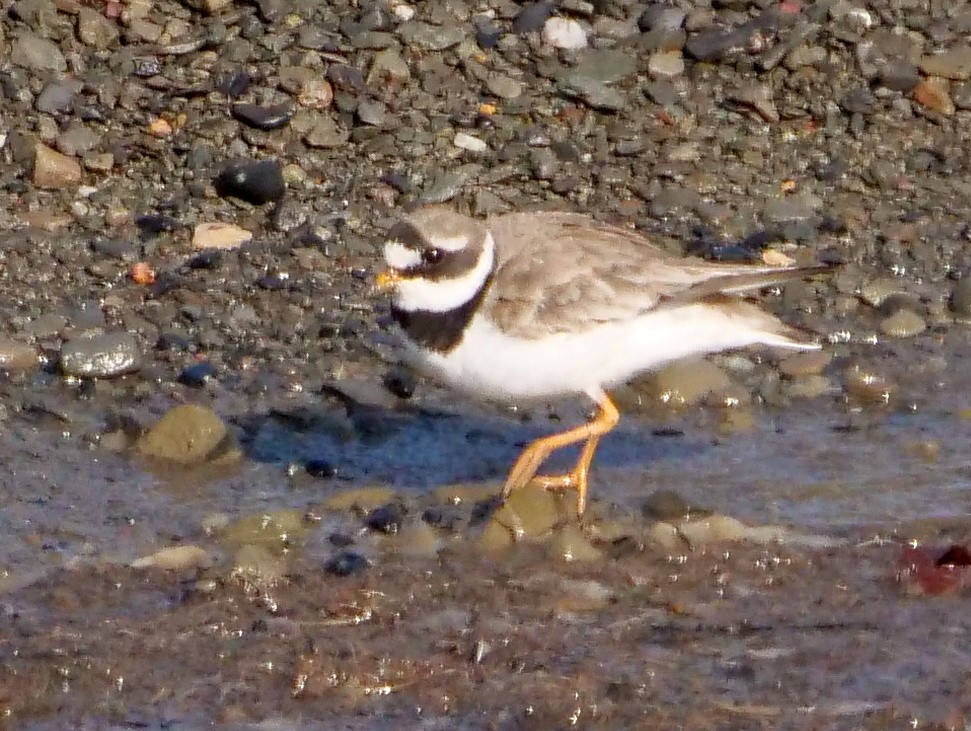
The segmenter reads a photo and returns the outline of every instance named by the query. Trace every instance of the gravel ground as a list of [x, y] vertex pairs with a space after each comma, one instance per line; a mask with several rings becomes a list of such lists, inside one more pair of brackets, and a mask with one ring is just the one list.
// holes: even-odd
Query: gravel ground
[[[968, 655], [947, 649], [968, 610], [967, 585], [946, 586], [948, 606], [917, 601], [897, 617], [894, 602], [913, 593], [895, 571], [904, 536], [929, 539], [937, 552], [966, 543], [967, 362], [971, 303], [971, 3], [934, 0], [463, 1], [159, 0], [0, 0], [0, 476], [0, 617], [17, 620], [0, 629], [0, 709], [22, 727], [266, 723], [273, 729], [317, 717], [348, 727], [376, 727], [386, 711], [423, 727], [614, 727], [772, 728], [781, 716], [814, 727], [890, 728], [918, 722], [959, 728], [967, 719]], [[626, 414], [652, 420], [657, 437], [702, 432], [727, 440], [793, 414], [826, 420], [825, 434], [873, 436], [846, 463], [880, 463], [884, 453], [945, 469], [959, 491], [953, 506], [927, 508], [945, 523], [919, 523], [868, 554], [855, 553], [882, 520], [852, 520], [832, 540], [816, 529], [775, 532], [726, 523], [685, 534], [687, 505], [650, 498], [643, 511], [596, 503], [592, 534], [580, 535], [544, 497], [507, 510], [487, 500], [515, 444], [583, 413], [567, 403], [506, 412], [457, 400], [395, 367], [386, 306], [370, 292], [383, 232], [402, 206], [441, 201], [478, 215], [520, 209], [580, 209], [709, 258], [843, 263], [836, 275], [766, 293], [766, 305], [821, 336], [825, 351], [783, 359], [745, 353], [675, 366], [617, 390]], [[666, 555], [740, 538], [728, 561], [741, 582], [713, 620], [702, 587], [722, 550], [706, 550], [685, 569], [688, 589], [665, 581], [645, 607], [631, 575], [669, 576]], [[839, 661], [849, 641], [887, 677], [810, 693]], [[777, 615], [782, 641], [753, 649], [735, 633], [735, 618]], [[389, 648], [399, 616], [380, 594], [423, 616], [436, 595], [445, 607], [432, 630], [405, 621], [400, 652]], [[621, 497], [636, 491], [617, 465], [646, 450], [643, 427], [622, 434], [610, 465]], [[783, 556], [785, 580], [806, 593], [767, 592], [747, 567]], [[505, 564], [474, 567], [479, 550], [502, 550], [522, 530], [535, 541]], [[341, 634], [341, 607], [371, 608], [366, 633]], [[772, 692], [764, 669], [795, 653], [784, 674], [791, 692]], [[387, 557], [358, 534], [394, 534], [410, 526]], [[471, 482], [460, 498], [399, 490]], [[664, 636], [633, 660], [622, 652], [653, 628]], [[315, 536], [295, 564], [284, 562], [294, 532]], [[557, 562], [565, 554], [586, 556], [597, 568], [574, 571]], [[544, 614], [509, 588], [537, 585]], [[263, 633], [237, 657], [224, 645], [251, 632]], [[198, 550], [160, 558], [153, 550], [170, 544]], [[878, 649], [895, 638], [902, 644], [891, 662]], [[829, 604], [848, 585], [852, 610]], [[465, 433], [463, 448], [440, 449], [454, 433]], [[847, 660], [836, 675], [847, 680], [861, 669]], [[510, 643], [528, 646], [528, 660], [507, 651]], [[796, 537], [780, 555], [765, 545]], [[219, 629], [197, 645], [201, 625]], [[452, 537], [472, 537], [464, 554]]]

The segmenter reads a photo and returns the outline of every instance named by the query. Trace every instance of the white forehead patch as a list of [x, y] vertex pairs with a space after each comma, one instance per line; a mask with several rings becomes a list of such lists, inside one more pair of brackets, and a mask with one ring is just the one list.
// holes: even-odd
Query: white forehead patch
[[384, 258], [389, 267], [398, 270], [406, 270], [417, 266], [422, 262], [421, 255], [418, 251], [409, 248], [396, 241], [390, 240], [385, 243], [384, 248]]
[[429, 237], [431, 245], [436, 248], [449, 252], [455, 252], [463, 249], [469, 244], [469, 236], [461, 235], [463, 236], [440, 238], [442, 237]]

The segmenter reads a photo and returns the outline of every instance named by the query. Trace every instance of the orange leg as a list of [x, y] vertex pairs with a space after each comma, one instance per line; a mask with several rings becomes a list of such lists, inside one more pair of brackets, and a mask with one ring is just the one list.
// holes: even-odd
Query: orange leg
[[[505, 482], [502, 493], [503, 500], [512, 492], [532, 482], [545, 489], [562, 490], [574, 488], [578, 491], [577, 514], [582, 517], [587, 503], [588, 477], [590, 465], [600, 438], [615, 427], [619, 420], [619, 412], [606, 394], [601, 393], [598, 399], [599, 412], [593, 420], [579, 427], [536, 440], [527, 446], [514, 464]], [[556, 450], [581, 442], [585, 442], [576, 465], [569, 473], [559, 475], [537, 476], [536, 472], [545, 460]]]

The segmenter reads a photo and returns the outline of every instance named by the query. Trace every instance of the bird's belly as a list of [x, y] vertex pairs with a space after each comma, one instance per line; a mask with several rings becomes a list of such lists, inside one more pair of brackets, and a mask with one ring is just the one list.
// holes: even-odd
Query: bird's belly
[[423, 353], [420, 368], [447, 385], [480, 398], [503, 401], [517, 401], [585, 392], [626, 379], [638, 371], [652, 367], [656, 358], [651, 354], [631, 352], [625, 327], [611, 324], [595, 327], [581, 333], [559, 333], [535, 339], [522, 338], [506, 335], [488, 321], [477, 316], [469, 325], [461, 342], [448, 353]]
[[581, 332], [553, 334], [537, 338], [521, 338], [505, 334], [478, 314], [469, 324], [461, 342], [448, 353], [422, 352], [420, 368], [447, 385], [485, 399], [512, 401], [588, 392], [622, 382], [640, 372], [650, 370], [680, 358], [749, 345], [758, 341], [758, 336], [744, 323], [735, 322], [701, 304], [666, 310], [658, 310], [629, 320], [596, 325]]

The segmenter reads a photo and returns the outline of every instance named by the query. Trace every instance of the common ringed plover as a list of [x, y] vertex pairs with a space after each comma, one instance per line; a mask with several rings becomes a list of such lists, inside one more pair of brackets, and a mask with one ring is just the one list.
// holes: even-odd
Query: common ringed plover
[[[441, 206], [426, 206], [404, 216], [391, 228], [383, 250], [388, 269], [377, 276], [378, 288], [392, 291], [392, 315], [405, 337], [406, 363], [445, 384], [482, 399], [509, 402], [584, 393], [598, 404], [598, 415], [584, 425], [535, 440], [524, 449], [505, 479], [502, 498], [531, 482], [547, 489], [577, 489], [577, 515], [582, 516], [587, 504], [588, 471], [600, 438], [616, 426], [620, 414], [604, 389], [680, 358], [758, 344], [796, 350], [818, 349], [818, 344], [753, 303], [733, 296], [783, 281], [806, 277], [829, 267], [773, 267], [708, 261], [672, 255], [635, 231], [603, 223], [587, 215], [564, 212], [513, 213], [477, 220]], [[538, 468], [556, 449], [583, 442], [575, 468], [562, 475], [536, 475]]]

